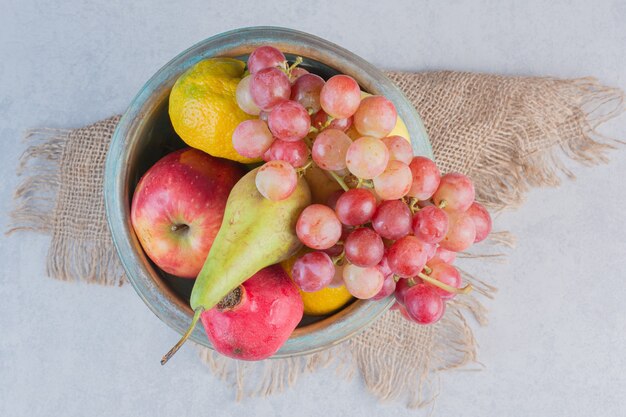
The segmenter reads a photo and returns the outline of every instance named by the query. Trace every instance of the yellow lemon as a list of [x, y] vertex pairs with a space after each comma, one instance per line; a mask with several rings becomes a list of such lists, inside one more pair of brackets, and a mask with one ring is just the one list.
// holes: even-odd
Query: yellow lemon
[[[304, 306], [304, 314], [315, 316], [330, 314], [338, 310], [349, 302], [353, 298], [344, 285], [337, 288], [325, 288], [316, 292], [308, 292], [300, 291]], [[299, 253], [281, 263], [281, 265], [290, 277], [291, 275], [291, 269], [297, 258], [307, 251], [302, 249]]]
[[232, 144], [232, 135], [236, 127], [243, 121], [254, 118], [241, 110], [236, 101], [236, 88], [244, 73], [245, 63], [239, 60], [228, 58], [211, 58], [199, 62], [180, 76], [172, 88], [169, 99], [169, 114], [175, 131], [187, 145], [201, 150], [211, 155], [245, 163], [256, 161], [243, 157], [236, 152]]

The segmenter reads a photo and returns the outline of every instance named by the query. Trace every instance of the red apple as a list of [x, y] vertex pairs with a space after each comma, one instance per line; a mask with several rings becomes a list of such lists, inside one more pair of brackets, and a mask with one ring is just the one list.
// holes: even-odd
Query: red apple
[[296, 286], [280, 265], [273, 265], [259, 271], [227, 296], [215, 307], [202, 313], [200, 318], [210, 341], [218, 352], [232, 358], [249, 361], [266, 359], [276, 353], [289, 337], [303, 316], [303, 301]]
[[195, 278], [200, 271], [221, 225], [227, 199], [232, 188], [245, 172], [242, 166], [234, 162], [210, 156], [199, 150], [187, 148], [169, 154], [161, 159], [146, 172], [140, 180], [134, 192], [131, 209], [131, 223], [140, 242], [148, 257], [159, 267], [166, 272], [183, 278]]

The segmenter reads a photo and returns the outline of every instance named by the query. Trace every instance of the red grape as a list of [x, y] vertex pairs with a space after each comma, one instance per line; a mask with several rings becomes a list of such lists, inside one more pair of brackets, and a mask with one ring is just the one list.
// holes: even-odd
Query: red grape
[[290, 196], [293, 192], [297, 185], [298, 178], [294, 168], [288, 163], [284, 161], [270, 161], [259, 168], [256, 175], [255, 182], [258, 191], [266, 198], [273, 201], [280, 201]]
[[268, 111], [280, 103], [289, 99], [291, 87], [288, 77], [280, 70], [276, 68], [265, 68], [252, 75], [250, 83], [250, 92], [254, 102], [261, 110]]
[[296, 67], [291, 70], [289, 77], [289, 79], [293, 85], [297, 79], [306, 74], [309, 74], [309, 71], [301, 67]]
[[286, 59], [282, 52], [276, 48], [271, 46], [261, 46], [253, 51], [249, 57], [247, 64], [249, 72], [252, 74], [256, 73], [263, 69], [267, 68], [280, 66]]
[[447, 233], [443, 240], [438, 244], [444, 249], [459, 252], [465, 250], [471, 246], [475, 239], [476, 233], [476, 227], [471, 217], [466, 212], [449, 212], [448, 216], [449, 222], [449, 228]]
[[365, 179], [372, 179], [383, 173], [387, 166], [389, 159], [389, 152], [383, 142], [375, 138], [366, 136], [358, 139], [351, 143], [346, 153], [345, 162], [349, 171], [358, 178]]
[[335, 129], [326, 129], [317, 135], [312, 148], [312, 158], [319, 167], [326, 170], [337, 171], [346, 168], [346, 155], [348, 150], [352, 143], [351, 139], [342, 131]]
[[385, 248], [381, 237], [371, 229], [367, 228], [358, 228], [349, 234], [344, 244], [346, 259], [353, 264], [362, 267], [371, 267], [377, 265], [383, 258]]
[[386, 200], [394, 200], [399, 199], [405, 196], [411, 188], [412, 178], [412, 174], [410, 168], [401, 161], [394, 160], [389, 162], [384, 172], [377, 176], [373, 179], [374, 189], [381, 199]]
[[406, 139], [400, 136], [395, 135], [393, 136], [388, 136], [381, 139], [383, 143], [387, 146], [390, 156], [389, 160], [397, 160], [402, 162], [406, 164], [410, 164], [413, 158], [413, 153], [412, 148], [410, 142]]
[[[444, 262], [437, 262], [429, 265], [432, 271], [429, 275], [432, 278], [443, 283], [456, 288], [460, 288], [462, 283], [461, 275], [455, 267]], [[427, 285], [432, 286], [440, 297], [444, 299], [450, 299], [454, 298], [456, 294], [452, 293], [428, 283], [424, 283]]]
[[435, 323], [441, 318], [445, 311], [445, 303], [432, 286], [421, 283], [410, 288], [406, 293], [404, 297], [405, 301], [404, 305], [410, 317], [416, 322], [423, 325]]
[[248, 158], [259, 158], [265, 153], [272, 144], [274, 139], [265, 122], [257, 119], [242, 121], [234, 131], [232, 137], [232, 143], [235, 150], [241, 155]]
[[426, 200], [430, 199], [437, 189], [440, 182], [440, 173], [435, 163], [431, 160], [422, 156], [418, 156], [413, 158], [409, 166], [411, 170], [413, 178], [411, 188], [407, 195], [418, 199], [419, 200]]
[[346, 264], [343, 269], [343, 279], [346, 287], [350, 294], [359, 299], [369, 299], [376, 295], [382, 288], [384, 280], [383, 276], [379, 269], [375, 267], [369, 267], [365, 268], [350, 264]]
[[311, 248], [320, 250], [330, 248], [336, 244], [341, 236], [342, 232], [342, 227], [341, 223], [337, 218], [334, 211], [325, 205], [317, 204], [312, 204], [303, 210], [298, 219], [296, 226], [296, 234], [302, 243]]
[[472, 219], [475, 225], [476, 229], [476, 236], [474, 242], [475, 243], [482, 241], [488, 236], [492, 228], [492, 221], [491, 217], [485, 207], [475, 201], [466, 212]]
[[310, 152], [304, 141], [288, 142], [276, 139], [265, 153], [264, 152], [263, 159], [267, 162], [273, 160], [282, 160], [289, 163], [296, 168], [304, 166], [308, 161]]
[[401, 304], [396, 301], [396, 302], [392, 308], [392, 309], [396, 310], [407, 320], [411, 322], [415, 322], [409, 315], [406, 309], [403, 304]]
[[397, 119], [397, 115], [395, 107], [391, 101], [382, 96], [369, 96], [362, 100], [354, 116], [354, 124], [357, 130], [361, 135], [379, 138], [384, 137], [392, 131], [396, 124]]
[[325, 81], [320, 77], [314, 74], [304, 74], [298, 78], [292, 87], [291, 94], [291, 99], [299, 103], [311, 114], [318, 112], [321, 108], [320, 101], [320, 92], [325, 83]]
[[336, 208], [336, 204], [339, 198], [343, 195], [344, 191], [342, 190], [336, 190], [329, 195], [327, 199], [326, 205], [332, 209], [335, 210]]
[[381, 290], [371, 299], [375, 300], [379, 300], [387, 297], [394, 293], [396, 287], [396, 283], [392, 274], [385, 277]]
[[448, 211], [455, 211], [464, 212], [470, 207], [474, 200], [475, 196], [474, 186], [469, 178], [462, 174], [456, 173], [448, 173], [441, 177], [439, 186], [433, 196], [433, 200], [436, 205], [440, 205], [442, 200], [446, 201], [445, 209]]
[[312, 252], [304, 255], [296, 260], [292, 268], [292, 276], [293, 280], [303, 292], [313, 292], [318, 291], [330, 284], [333, 279], [335, 272], [335, 268], [333, 262], [327, 254], [322, 252]]
[[404, 305], [406, 292], [412, 287], [409, 284], [409, 279], [400, 278], [396, 283], [395, 292], [394, 290], [395, 297], [397, 301], [400, 305]]
[[400, 200], [388, 200], [381, 203], [376, 210], [372, 222], [373, 229], [381, 236], [386, 239], [396, 240], [409, 234], [411, 230], [411, 212], [405, 203]]
[[289, 142], [294, 142], [303, 139], [309, 132], [311, 124], [309, 115], [304, 107], [300, 104], [294, 101], [285, 101], [275, 106], [271, 111], [268, 120], [268, 124], [271, 132], [277, 138]]
[[330, 288], [337, 288], [343, 286], [344, 286], [343, 275], [343, 270], [344, 266], [342, 265], [336, 265], [335, 268], [335, 273], [331, 282], [328, 286]]
[[404, 278], [410, 278], [415, 276], [421, 272], [427, 261], [427, 254], [428, 250], [427, 245], [414, 236], [408, 235], [398, 240], [389, 248], [388, 255], [388, 260], [391, 270], [397, 275]]
[[448, 216], [445, 211], [435, 206], [428, 206], [419, 210], [414, 216], [412, 226], [414, 235], [426, 243], [433, 244], [439, 243], [444, 237], [448, 231]]
[[341, 118], [343, 119], [336, 118], [331, 121], [328, 127], [331, 128], [340, 130], [346, 132], [351, 126], [353, 122], [353, 117], [348, 117], [350, 118]]
[[236, 100], [240, 108], [245, 112], [251, 115], [260, 115], [261, 110], [256, 104], [252, 98], [250, 90], [250, 85], [251, 77], [252, 76], [248, 75], [240, 81], [237, 86], [236, 93]]
[[323, 87], [320, 93], [320, 101], [322, 109], [328, 114], [335, 118], [347, 118], [353, 115], [359, 107], [360, 101], [360, 88], [358, 84], [352, 77], [345, 75], [335, 75], [329, 79]]
[[429, 259], [428, 264], [433, 263], [440, 261], [450, 264], [452, 264], [456, 258], [457, 252], [447, 250], [441, 247], [437, 247], [436, 251], [433, 257]]
[[387, 253], [386, 249], [383, 257], [377, 266], [383, 274], [384, 278], [388, 276], [393, 275], [388, 263]]
[[342, 223], [346, 225], [353, 226], [361, 225], [370, 221], [376, 210], [377, 201], [375, 196], [367, 189], [358, 188], [348, 190], [339, 197], [336, 203], [335, 209], [337, 216]]

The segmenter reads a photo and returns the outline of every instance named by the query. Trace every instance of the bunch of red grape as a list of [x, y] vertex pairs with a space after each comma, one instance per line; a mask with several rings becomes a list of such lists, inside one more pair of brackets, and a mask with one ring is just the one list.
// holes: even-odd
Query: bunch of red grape
[[[463, 287], [460, 272], [452, 265], [457, 253], [485, 239], [491, 229], [491, 219], [486, 209], [474, 201], [475, 193], [471, 180], [458, 172], [441, 175], [435, 163], [426, 157], [413, 157], [411, 145], [406, 138], [388, 135], [396, 126], [397, 114], [392, 102], [381, 96], [368, 96], [362, 100], [359, 84], [348, 75], [337, 75], [325, 80], [295, 65], [289, 66], [283, 54], [275, 48], [264, 45], [253, 52], [248, 61], [249, 75], [240, 82], [237, 91], [237, 103], [246, 112], [260, 118], [240, 123], [233, 135], [233, 145], [242, 156], [268, 161], [257, 172], [256, 183], [259, 192], [268, 199], [280, 200], [288, 197], [296, 187], [298, 175], [314, 163], [338, 182], [344, 190], [332, 196], [326, 204], [312, 204], [301, 213], [296, 226], [296, 233], [303, 244], [314, 250], [298, 258], [292, 269], [292, 278], [303, 291], [314, 292], [326, 287], [344, 285], [353, 296], [360, 299], [382, 299], [395, 293], [398, 308], [407, 319], [422, 324], [434, 323], [444, 314], [446, 300], [472, 289], [470, 285]], [[354, 141], [345, 133], [352, 125], [361, 136]]]

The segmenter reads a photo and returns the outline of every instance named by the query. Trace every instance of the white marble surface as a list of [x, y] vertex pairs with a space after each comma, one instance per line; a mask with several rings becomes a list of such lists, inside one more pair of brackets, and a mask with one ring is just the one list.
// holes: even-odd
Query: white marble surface
[[[19, 137], [28, 126], [76, 127], [122, 111], [145, 80], [176, 53], [207, 36], [240, 26], [267, 24], [298, 28], [337, 42], [381, 67], [406, 70], [450, 69], [568, 77], [594, 75], [606, 84], [626, 88], [626, 3], [619, 1], [458, 1], [436, 2], [387, 0], [365, 8], [358, 1], [276, 2], [131, 1], [74, 1], [2, 0], [0, 18], [0, 185], [2, 226], [7, 224], [17, 158], [25, 148]], [[496, 227], [512, 230], [520, 242], [507, 265], [475, 267], [477, 273], [493, 276], [501, 291], [490, 304], [491, 325], [477, 330], [483, 372], [451, 372], [442, 377], [442, 390], [434, 415], [467, 416], [626, 416], [626, 311], [624, 277], [626, 266], [626, 187], [626, 153], [623, 148], [611, 155], [611, 164], [593, 168], [574, 167], [580, 179], [566, 182], [558, 189], [533, 190], [522, 209], [499, 216]], [[323, 415], [416, 415], [399, 405], [378, 405], [358, 380], [349, 383], [335, 378], [332, 369], [303, 377], [297, 386], [284, 394], [263, 400], [251, 399], [236, 403], [231, 392], [200, 365], [193, 349], [183, 349], [166, 368], [157, 361], [177, 336], [147, 310], [129, 285], [120, 289], [61, 283], [44, 278], [47, 238], [29, 233], [0, 239], [0, 416], [51, 416], [282, 415], [316, 416]], [[626, 139], [626, 116], [605, 127], [604, 132]]]

